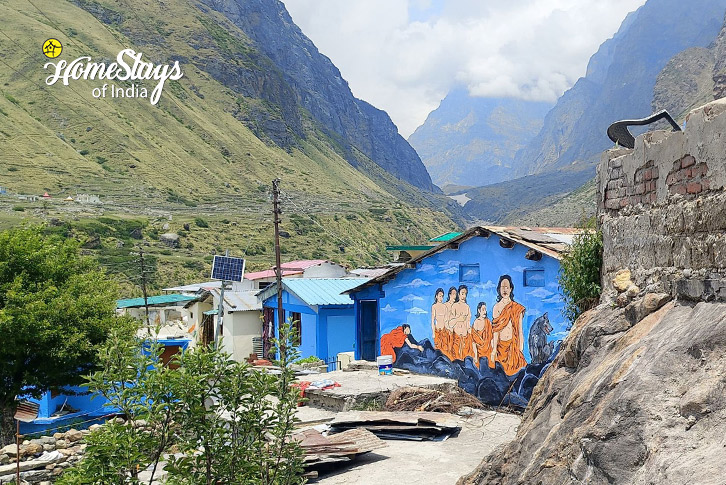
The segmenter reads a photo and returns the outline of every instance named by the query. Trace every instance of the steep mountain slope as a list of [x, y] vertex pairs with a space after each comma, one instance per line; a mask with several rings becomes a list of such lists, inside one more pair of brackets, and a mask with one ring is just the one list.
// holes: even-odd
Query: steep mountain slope
[[687, 48], [708, 45], [718, 35], [726, 8], [726, 0], [696, 0], [685, 2], [674, 0], [648, 0], [642, 7], [628, 16], [615, 36], [604, 43], [590, 61], [586, 76], [578, 81], [558, 102], [546, 118], [542, 130], [517, 157], [517, 175], [531, 174], [579, 163], [593, 164], [600, 152], [611, 144], [605, 134], [607, 126], [615, 120], [647, 116], [651, 111], [651, 101], [657, 76], [672, 57]]
[[726, 20], [720, 33], [708, 47], [696, 47], [684, 50], [673, 57], [659, 74], [656, 81], [652, 105], [654, 110], [667, 109], [682, 123], [689, 111], [708, 102], [725, 96], [724, 83], [724, 66], [726, 66]]
[[[467, 213], [486, 223], [509, 224], [522, 224], [526, 219], [530, 225], [541, 226], [549, 225], [556, 226], [566, 226], [577, 222], [585, 211], [572, 207], [573, 213], [563, 213], [563, 209], [555, 211], [550, 219], [531, 222], [530, 214], [536, 213], [560, 201], [592, 179], [595, 170], [563, 170], [532, 175], [491, 185], [463, 191], [469, 199], [464, 206]], [[584, 201], [589, 200], [585, 196]]]
[[[456, 203], [424, 189], [433, 187], [420, 160], [410, 157], [411, 149], [383, 114], [345, 95], [349, 90], [333, 66], [307, 41], [305, 55], [312, 59], [307, 67], [318, 76], [303, 91], [293, 80], [306, 77], [303, 61], [283, 71], [254, 38], [208, 5], [190, 0], [169, 0], [163, 3], [138, 0], [78, 0], [41, 3], [10, 0], [0, 3], [0, 181], [10, 195], [0, 196], [0, 225], [14, 224], [23, 218], [73, 220], [112, 214], [142, 218], [148, 226], [143, 234], [155, 241], [161, 257], [194, 259], [228, 247], [235, 253], [257, 246], [251, 267], [270, 265], [269, 182], [276, 177], [282, 178], [285, 230], [292, 235], [284, 242], [290, 258], [311, 256], [313, 252], [350, 264], [383, 262], [385, 244], [424, 239], [455, 227]], [[133, 48], [154, 64], [181, 62], [184, 78], [167, 82], [156, 107], [146, 99], [94, 97], [91, 90], [107, 84], [125, 89], [152, 88], [155, 82], [78, 80], [47, 86], [41, 45], [47, 38], [56, 38], [64, 44], [60, 59], [69, 61], [82, 56], [109, 63], [122, 48]], [[215, 230], [202, 239], [203, 226], [183, 234], [178, 248], [161, 247], [158, 237], [169, 225], [174, 232], [196, 217], [204, 217]], [[281, 50], [294, 51], [294, 43], [304, 42], [294, 24], [274, 23], [268, 25]], [[314, 115], [306, 97], [320, 97], [320, 110], [339, 120], [346, 131], [339, 132]], [[104, 204], [99, 207], [58, 201], [78, 193], [98, 194]], [[42, 194], [47, 191], [54, 198], [46, 203], [18, 201], [16, 194]], [[284, 17], [279, 1], [253, 2], [267, 16], [271, 10]], [[313, 90], [321, 82], [340, 86], [338, 100], [328, 91]], [[101, 246], [116, 251], [125, 241], [101, 239]], [[348, 115], [333, 113], [341, 102]], [[320, 72], [317, 62], [328, 63], [329, 70]]]
[[488, 98], [470, 97], [466, 89], [458, 88], [453, 90], [443, 99], [438, 108], [430, 113], [425, 122], [409, 137], [409, 141], [419, 154], [436, 184], [440, 186], [447, 184], [487, 185], [511, 179], [512, 165], [516, 152], [538, 133], [547, 112], [551, 107], [551, 103], [533, 102], [504, 98]]
[[[295, 92], [302, 107], [309, 112], [314, 119], [322, 124], [327, 134], [340, 140], [346, 159], [355, 165], [358, 158], [354, 151], [359, 151], [389, 172], [419, 188], [433, 191], [433, 185], [417, 154], [405, 140], [398, 134], [397, 129], [386, 113], [361, 100], [354, 98], [346, 81], [342, 79], [340, 72], [327, 57], [323, 56], [314, 45], [293, 22], [283, 4], [279, 1], [263, 0], [199, 0], [201, 4], [221, 13], [250, 37], [258, 48], [279, 68], [285, 80]], [[286, 123], [291, 117], [285, 116]]]

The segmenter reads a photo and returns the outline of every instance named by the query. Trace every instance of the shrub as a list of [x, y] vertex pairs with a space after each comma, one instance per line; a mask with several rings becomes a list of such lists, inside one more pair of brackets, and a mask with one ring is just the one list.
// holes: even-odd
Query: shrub
[[299, 400], [299, 391], [291, 385], [296, 377], [289, 364], [299, 355], [292, 344], [295, 335], [289, 323], [281, 326], [280, 341], [274, 341], [280, 355], [278, 375], [252, 369], [248, 364], [233, 361], [229, 355], [214, 347], [200, 345], [175, 356], [168, 366], [161, 363], [162, 347], [153, 341], [139, 342], [133, 329], [117, 328], [100, 354], [101, 369], [88, 377], [89, 388], [103, 396], [129, 419], [123, 424], [113, 421], [86, 436], [86, 452], [83, 459], [62, 474], [59, 485], [140, 483], [139, 470], [152, 469], [148, 482], [152, 484], [161, 460], [166, 460], [166, 483], [181, 485], [247, 484], [268, 485], [296, 485], [304, 483], [302, 453], [297, 441], [290, 439], [297, 420], [295, 413]]
[[194, 221], [195, 225], [202, 228], [208, 228], [209, 226], [208, 222], [205, 220], [199, 217], [198, 217], [194, 219]]
[[603, 244], [602, 233], [594, 228], [594, 223], [590, 222], [583, 227], [584, 231], [575, 237], [568, 253], [563, 257], [560, 268], [559, 281], [565, 301], [564, 315], [572, 324], [581, 314], [597, 305], [601, 292], [601, 275]]
[[21, 212], [25, 211], [25, 207], [21, 206], [13, 206], [12, 210], [17, 212]]

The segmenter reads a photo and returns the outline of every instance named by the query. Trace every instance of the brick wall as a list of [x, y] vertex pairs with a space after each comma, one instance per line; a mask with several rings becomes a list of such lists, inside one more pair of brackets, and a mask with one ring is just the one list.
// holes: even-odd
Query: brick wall
[[636, 138], [636, 145], [633, 150], [617, 148], [605, 152], [598, 167], [598, 217], [604, 237], [603, 287], [605, 299], [614, 299], [616, 295], [611, 282], [615, 273], [622, 269], [630, 269], [634, 283], [644, 292], [666, 292], [683, 299], [726, 299], [726, 156], [726, 100], [720, 100], [697, 109], [689, 114], [684, 132], [652, 131]]

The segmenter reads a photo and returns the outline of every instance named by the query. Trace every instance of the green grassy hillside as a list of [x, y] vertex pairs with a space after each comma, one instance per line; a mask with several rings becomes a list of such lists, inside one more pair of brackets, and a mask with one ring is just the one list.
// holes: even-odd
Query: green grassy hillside
[[[283, 241], [285, 258], [326, 257], [352, 265], [384, 262], [383, 248], [386, 244], [418, 241], [457, 226], [452, 220], [453, 203], [440, 196], [423, 192], [389, 174], [358, 152], [356, 168], [344, 160], [338, 141], [324, 134], [314, 120], [303, 113], [304, 137], [292, 132], [281, 122], [286, 108], [268, 100], [289, 95], [279, 72], [254, 47], [244, 33], [213, 12], [202, 12], [193, 1], [175, 0], [162, 3], [127, 0], [34, 2], [7, 0], [0, 3], [0, 160], [0, 184], [9, 194], [0, 195], [0, 228], [24, 221], [52, 221], [57, 229], [89, 242], [87, 251], [121, 261], [138, 241], [117, 232], [110, 220], [136, 220], [159, 260], [159, 286], [189, 281], [206, 274], [205, 257], [228, 248], [238, 255], [252, 248], [252, 269], [272, 264], [269, 183], [274, 177], [282, 178], [284, 218], [283, 227], [291, 236]], [[46, 87], [42, 43], [53, 36], [63, 43], [62, 59], [71, 60], [88, 54], [96, 61], [112, 62], [121, 48], [135, 48], [148, 61], [162, 64], [180, 60], [185, 77], [167, 84], [156, 107], [146, 99], [95, 99], [90, 92], [104, 82], [78, 80]], [[243, 94], [230, 79], [226, 84], [187, 60], [204, 57], [207, 66], [231, 63], [260, 80], [260, 92]], [[60, 200], [80, 193], [100, 195], [103, 205], [95, 206]], [[180, 248], [167, 248], [157, 239], [162, 232], [180, 232]], [[50, 203], [19, 201], [17, 194], [51, 194]], [[269, 138], [277, 128], [293, 141], [283, 149]], [[202, 218], [208, 227], [196, 226], [194, 218]]]

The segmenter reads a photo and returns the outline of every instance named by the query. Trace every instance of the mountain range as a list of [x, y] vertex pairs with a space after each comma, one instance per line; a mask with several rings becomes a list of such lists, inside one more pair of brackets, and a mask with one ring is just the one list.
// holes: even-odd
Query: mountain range
[[551, 107], [551, 103], [526, 101], [508, 98], [493, 98], [471, 97], [466, 89], [461, 87], [453, 90], [441, 101], [440, 106], [429, 114], [425, 122], [407, 139], [421, 157], [436, 184], [442, 187], [459, 184], [478, 186], [493, 184], [514, 178], [514, 161], [516, 153], [528, 143], [542, 128], [544, 117]]
[[[603, 43], [590, 60], [585, 75], [558, 99], [555, 105], [540, 120], [541, 109], [523, 101], [508, 112], [499, 115], [510, 133], [519, 133], [505, 140], [487, 128], [479, 128], [457, 138], [451, 137], [449, 126], [458, 126], [455, 121], [440, 122], [442, 115], [434, 111], [409, 141], [417, 148], [437, 184], [453, 182], [450, 172], [439, 168], [450, 155], [469, 145], [487, 146], [488, 153], [477, 158], [502, 158], [501, 153], [507, 153], [506, 177], [482, 178], [481, 166], [459, 162], [455, 184], [475, 179], [467, 186], [497, 184], [495, 189], [465, 187], [446, 191], [465, 203], [464, 208], [472, 218], [492, 222], [519, 222], [566, 197], [592, 176], [601, 152], [613, 145], [606, 135], [606, 128], [615, 120], [645, 117], [655, 110], [666, 108], [681, 119], [689, 109], [711, 99], [714, 82], [726, 87], [725, 60], [717, 47], [726, 9], [726, 0], [696, 0], [685, 2], [674, 0], [648, 0], [643, 6], [628, 15], [615, 35]], [[544, 211], [552, 217], [540, 220], [540, 224], [559, 225], [573, 224], [584, 213], [594, 213], [594, 198], [591, 205], [575, 211], [558, 210]], [[458, 120], [462, 124], [467, 115], [466, 106], [502, 105], [499, 99], [479, 99], [457, 94]], [[499, 202], [502, 193], [508, 193], [509, 211], [502, 211]], [[541, 124], [537, 134], [519, 128]], [[584, 202], [587, 187], [577, 193], [575, 199]], [[496, 162], [487, 169], [493, 173], [501, 172]], [[518, 120], [522, 125], [512, 127], [509, 119]]]
[[[385, 245], [420, 241], [459, 227], [463, 220], [459, 206], [439, 192], [414, 149], [402, 138], [386, 113], [354, 97], [337, 68], [300, 32], [279, 0], [167, 0], [159, 3], [140, 0], [62, 0], [54, 2], [1, 1], [0, 6], [0, 199], [0, 226], [6, 227], [24, 221], [48, 221], [81, 239], [91, 252], [122, 257], [131, 251], [117, 220], [136, 220], [153, 256], [174, 262], [163, 279], [173, 284], [200, 277], [206, 270], [194, 262], [225, 249], [249, 256], [250, 270], [272, 264], [269, 186], [273, 178], [281, 178], [285, 259], [326, 258], [353, 265], [388, 262]], [[112, 62], [122, 48], [142, 52], [144, 60], [160, 64], [180, 63], [184, 77], [165, 83], [159, 103], [152, 106], [147, 99], [94, 96], [92, 91], [106, 83], [128, 91], [152, 84], [148, 82], [85, 80], [47, 86], [45, 63], [88, 56], [94, 62]], [[58, 60], [45, 58], [41, 46], [51, 37], [64, 46]], [[64, 201], [80, 193], [100, 196], [101, 205]], [[171, 248], [159, 237], [166, 232], [181, 236]], [[33, 198], [47, 192], [51, 198], [34, 203]]]

